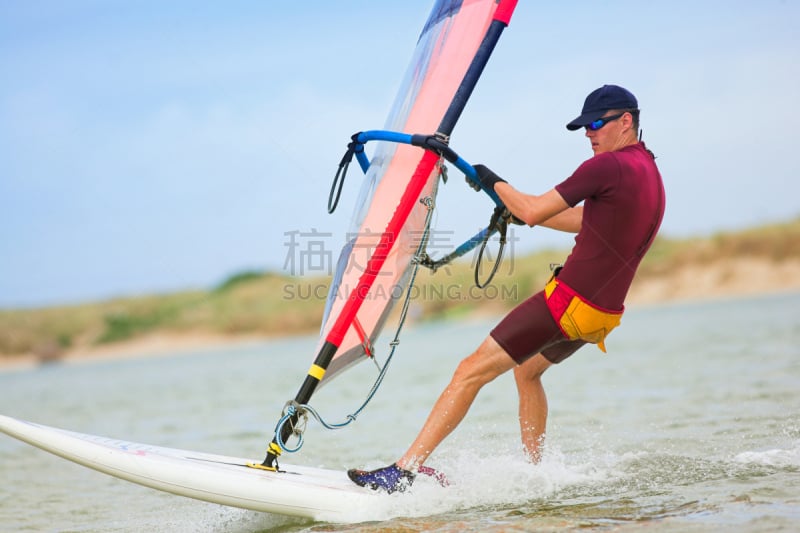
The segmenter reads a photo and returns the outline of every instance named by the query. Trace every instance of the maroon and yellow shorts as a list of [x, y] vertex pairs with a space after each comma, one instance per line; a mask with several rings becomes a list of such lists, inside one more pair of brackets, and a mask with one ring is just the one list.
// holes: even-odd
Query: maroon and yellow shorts
[[596, 344], [605, 353], [604, 341], [608, 334], [619, 325], [624, 310], [609, 310], [596, 306], [579, 295], [567, 285], [553, 277], [542, 292], [536, 294], [512, 310], [491, 332], [492, 337], [519, 365], [539, 352], [552, 363], [559, 363], [571, 355], [587, 342]]

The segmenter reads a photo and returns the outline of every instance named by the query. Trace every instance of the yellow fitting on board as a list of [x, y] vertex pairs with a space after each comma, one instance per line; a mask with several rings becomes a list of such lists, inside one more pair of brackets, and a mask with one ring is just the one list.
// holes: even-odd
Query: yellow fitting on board
[[308, 376], [309, 375], [320, 381], [321, 381], [326, 371], [325, 369], [315, 364], [312, 364], [308, 372]]
[[246, 465], [248, 467], [267, 471], [278, 472], [277, 467], [268, 467], [263, 465], [263, 464], [251, 462], [247, 462]]

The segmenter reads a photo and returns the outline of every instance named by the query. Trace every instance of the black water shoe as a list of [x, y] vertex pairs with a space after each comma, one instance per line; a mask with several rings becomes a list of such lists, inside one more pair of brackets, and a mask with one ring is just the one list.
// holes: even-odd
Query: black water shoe
[[415, 478], [415, 474], [394, 464], [389, 466], [370, 471], [352, 469], [347, 472], [349, 478], [358, 485], [368, 487], [374, 490], [384, 490], [388, 493], [399, 492], [403, 492], [411, 486]]

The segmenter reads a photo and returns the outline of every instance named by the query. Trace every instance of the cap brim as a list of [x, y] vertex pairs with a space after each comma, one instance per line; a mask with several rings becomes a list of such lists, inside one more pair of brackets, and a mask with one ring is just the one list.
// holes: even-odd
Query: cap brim
[[566, 125], [566, 128], [571, 131], [574, 131], [582, 128], [588, 125], [596, 120], [600, 118], [605, 114], [607, 110], [599, 110], [601, 111], [588, 112], [581, 115]]

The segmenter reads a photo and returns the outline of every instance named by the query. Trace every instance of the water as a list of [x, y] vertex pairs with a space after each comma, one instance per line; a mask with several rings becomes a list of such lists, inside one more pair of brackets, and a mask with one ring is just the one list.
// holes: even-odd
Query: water
[[[428, 464], [445, 471], [453, 484], [447, 489], [418, 484], [411, 494], [383, 496], [372, 510], [353, 510], [353, 523], [331, 524], [233, 509], [165, 494], [105, 476], [0, 435], [0, 531], [177, 531], [249, 532], [344, 531], [640, 531], [795, 531], [800, 518], [800, 293], [752, 299], [630, 309], [621, 326], [608, 340], [608, 356], [589, 346], [544, 376], [550, 407], [547, 447], [542, 463], [534, 467], [523, 460], [516, 421], [516, 393], [511, 375], [503, 376], [484, 389], [464, 423], [432, 457]], [[260, 459], [284, 401], [293, 397], [313, 356], [315, 338], [301, 338], [167, 357], [44, 366], [36, 369], [0, 373], [0, 412], [60, 427], [160, 445]], [[485, 336], [494, 319], [410, 326], [403, 335], [400, 351], [380, 392], [354, 425], [333, 433], [311, 422], [303, 449], [284, 461], [333, 468], [380, 466], [396, 459], [412, 439], [458, 361]], [[319, 391], [314, 403], [331, 421], [340, 421], [365, 396], [376, 369], [364, 363]]]

